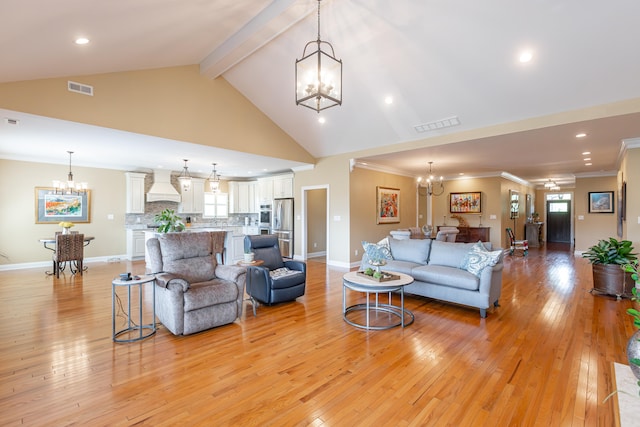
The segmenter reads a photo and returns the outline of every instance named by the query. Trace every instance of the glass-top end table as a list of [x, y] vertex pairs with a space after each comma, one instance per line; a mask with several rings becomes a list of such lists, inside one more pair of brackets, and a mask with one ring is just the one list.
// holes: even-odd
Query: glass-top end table
[[[343, 319], [349, 324], [355, 327], [368, 330], [381, 330], [390, 329], [397, 326], [405, 327], [413, 323], [415, 319], [413, 313], [404, 307], [404, 287], [415, 280], [410, 276], [402, 273], [393, 273], [399, 279], [384, 281], [380, 282], [372, 278], [361, 275], [356, 271], [352, 271], [343, 275]], [[361, 292], [365, 294], [366, 302], [352, 305], [347, 307], [346, 302], [346, 293], [347, 289], [357, 292]], [[384, 324], [373, 324], [371, 317], [385, 314], [390, 318], [394, 318], [397, 320]], [[365, 311], [365, 322], [363, 323], [356, 320], [350, 313], [358, 312]], [[399, 292], [400, 296], [400, 305], [394, 305], [392, 297], [394, 292]], [[379, 294], [388, 294], [388, 303], [381, 303], [379, 299]], [[375, 303], [370, 303], [370, 294], [375, 294]], [[408, 317], [408, 321], [404, 320]]]

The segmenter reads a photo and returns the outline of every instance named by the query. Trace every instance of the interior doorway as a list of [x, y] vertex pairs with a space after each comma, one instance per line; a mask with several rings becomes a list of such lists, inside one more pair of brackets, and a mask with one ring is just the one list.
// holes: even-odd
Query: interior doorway
[[546, 240], [550, 243], [572, 243], [572, 205], [571, 194], [567, 193], [558, 194], [557, 192], [551, 194], [547, 194], [546, 201]]
[[328, 228], [329, 190], [327, 186], [302, 187], [302, 203], [303, 209], [302, 222], [302, 255], [303, 259], [307, 259], [311, 258], [315, 261], [326, 261], [328, 258]]

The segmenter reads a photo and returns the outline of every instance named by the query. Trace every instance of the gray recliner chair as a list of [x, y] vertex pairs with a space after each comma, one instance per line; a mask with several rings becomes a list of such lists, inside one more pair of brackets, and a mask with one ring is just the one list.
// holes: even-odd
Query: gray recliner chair
[[162, 234], [147, 241], [147, 246], [150, 262], [148, 266], [156, 276], [156, 314], [161, 323], [175, 335], [187, 335], [233, 322], [242, 315], [246, 270], [240, 266], [218, 264], [216, 255], [224, 251], [224, 239], [225, 231], [219, 232], [191, 232]]
[[257, 302], [269, 305], [293, 300], [304, 295], [306, 282], [306, 262], [290, 260], [283, 260], [276, 235], [246, 235], [244, 242], [245, 252], [253, 252], [255, 260], [263, 261], [262, 266], [251, 266], [247, 267], [246, 289], [252, 303], [254, 316], [255, 315]]

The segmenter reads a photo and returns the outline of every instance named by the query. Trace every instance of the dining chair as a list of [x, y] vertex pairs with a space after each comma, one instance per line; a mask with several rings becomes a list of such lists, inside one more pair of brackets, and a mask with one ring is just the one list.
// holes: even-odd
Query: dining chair
[[84, 240], [84, 234], [78, 233], [74, 233], [70, 234], [55, 234], [56, 243], [54, 252], [52, 257], [53, 265], [53, 273], [58, 278], [61, 271], [64, 271], [67, 262], [69, 262], [69, 267], [72, 274], [79, 272], [83, 275]]

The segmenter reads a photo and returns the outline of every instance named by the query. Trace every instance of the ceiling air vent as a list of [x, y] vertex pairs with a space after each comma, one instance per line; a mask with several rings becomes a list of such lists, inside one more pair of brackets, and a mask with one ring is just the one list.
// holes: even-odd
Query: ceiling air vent
[[418, 133], [422, 133], [430, 131], [438, 130], [446, 128], [460, 125], [460, 120], [456, 115], [451, 117], [431, 122], [424, 124], [414, 126], [414, 128]]
[[87, 95], [92, 96], [93, 96], [93, 87], [88, 85], [81, 84], [76, 82], [68, 81], [68, 89], [69, 91]]
[[19, 124], [19, 120], [17, 119], [9, 118], [5, 118], [5, 122], [8, 124], [13, 125], [17, 125]]

